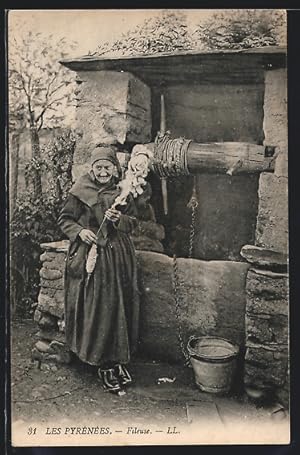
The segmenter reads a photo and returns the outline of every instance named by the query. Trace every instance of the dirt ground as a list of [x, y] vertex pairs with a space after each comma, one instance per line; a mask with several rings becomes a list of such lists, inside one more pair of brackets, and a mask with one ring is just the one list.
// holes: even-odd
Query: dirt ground
[[[17, 422], [28, 422], [32, 421], [44, 423], [51, 421], [67, 422], [86, 421], [109, 422], [114, 421], [126, 425], [142, 425], [154, 423], [158, 425], [178, 425], [206, 421], [228, 428], [236, 422], [241, 423], [267, 421], [271, 422], [274, 417], [270, 408], [260, 407], [250, 402], [244, 395], [224, 397], [201, 392], [194, 383], [193, 370], [181, 365], [171, 365], [148, 360], [135, 360], [131, 367], [134, 383], [127, 391], [126, 395], [118, 397], [104, 391], [94, 369], [76, 361], [69, 365], [42, 364], [39, 370], [31, 360], [31, 350], [34, 343], [37, 326], [29, 320], [18, 321], [12, 323], [11, 375], [12, 405], [12, 421]], [[160, 378], [176, 378], [174, 382], [158, 383]]]

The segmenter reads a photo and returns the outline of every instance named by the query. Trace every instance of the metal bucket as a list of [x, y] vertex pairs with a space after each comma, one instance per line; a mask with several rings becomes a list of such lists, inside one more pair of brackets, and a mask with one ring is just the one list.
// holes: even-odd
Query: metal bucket
[[232, 387], [232, 383], [236, 367], [237, 356], [240, 348], [223, 338], [206, 336], [207, 337], [191, 337], [188, 342], [187, 349], [190, 356], [191, 363], [194, 371], [195, 381], [198, 387], [203, 391], [211, 393], [228, 393]]

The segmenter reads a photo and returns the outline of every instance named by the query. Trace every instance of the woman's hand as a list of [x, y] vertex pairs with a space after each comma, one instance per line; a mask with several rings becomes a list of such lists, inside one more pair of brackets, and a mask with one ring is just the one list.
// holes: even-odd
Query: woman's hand
[[90, 230], [88, 229], [82, 229], [79, 234], [79, 236], [83, 242], [89, 245], [91, 245], [94, 243], [96, 243], [97, 239], [96, 235]]
[[121, 212], [113, 208], [109, 208], [105, 213], [106, 218], [114, 223], [120, 220]]

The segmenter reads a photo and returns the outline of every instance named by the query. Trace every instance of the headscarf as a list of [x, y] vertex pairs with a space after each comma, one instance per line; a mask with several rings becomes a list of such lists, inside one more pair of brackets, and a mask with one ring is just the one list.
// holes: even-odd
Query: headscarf
[[99, 145], [92, 152], [90, 161], [91, 167], [96, 161], [103, 160], [107, 160], [113, 163], [117, 168], [118, 173], [120, 178], [122, 174], [121, 167], [119, 161], [117, 157], [117, 149], [115, 146], [111, 146]]

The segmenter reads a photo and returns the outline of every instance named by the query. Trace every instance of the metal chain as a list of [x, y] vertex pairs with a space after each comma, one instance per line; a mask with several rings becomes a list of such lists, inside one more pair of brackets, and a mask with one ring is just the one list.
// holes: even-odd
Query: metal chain
[[178, 268], [177, 259], [176, 255], [173, 255], [173, 285], [175, 304], [175, 315], [177, 323], [178, 333], [177, 331], [179, 344], [183, 355], [185, 359], [184, 365], [187, 366], [190, 364], [190, 357], [187, 351], [186, 351], [184, 342], [182, 334], [182, 328], [180, 318], [180, 292], [179, 294], [180, 289], [180, 285], [178, 273]]
[[193, 189], [192, 196], [188, 204], [188, 208], [190, 208], [192, 212], [191, 213], [191, 223], [190, 227], [189, 246], [189, 252], [188, 257], [192, 258], [194, 244], [195, 230], [196, 214], [196, 210], [199, 204], [198, 202], [196, 190], [196, 177], [194, 177], [194, 184]]
[[196, 211], [196, 209], [198, 206], [198, 201], [197, 204], [193, 204], [192, 206], [191, 223], [190, 229], [189, 246], [189, 253], [188, 257], [191, 258], [192, 258], [194, 244], [195, 230]]
[[[177, 334], [180, 348], [183, 355], [185, 359], [184, 366], [191, 366], [189, 354], [186, 349], [182, 334], [183, 333], [180, 318], [180, 288], [181, 286], [178, 273], [178, 267], [177, 258], [175, 254], [173, 256], [173, 286], [175, 305], [175, 312], [174, 312], [177, 324], [178, 329]], [[196, 195], [195, 182], [194, 184], [193, 193], [190, 201], [188, 207], [192, 209], [191, 218], [190, 232], [189, 243], [189, 258], [193, 257], [192, 256], [193, 248], [194, 244], [195, 230], [196, 210], [198, 206], [198, 201]], [[141, 270], [140, 262], [137, 257], [137, 267]]]
[[[185, 366], [191, 366], [190, 361], [190, 357], [185, 347], [185, 346], [182, 334], [182, 328], [180, 318], [180, 283], [178, 273], [178, 266], [177, 259], [176, 255], [173, 255], [173, 287], [175, 303], [175, 316], [177, 321], [178, 335], [178, 339], [181, 350], [183, 355], [185, 359]], [[192, 210], [191, 217], [190, 233], [189, 242], [189, 258], [191, 258], [193, 252], [195, 232], [196, 210], [198, 206], [198, 202], [196, 194], [195, 178], [194, 181], [193, 193], [191, 199], [188, 206]]]

